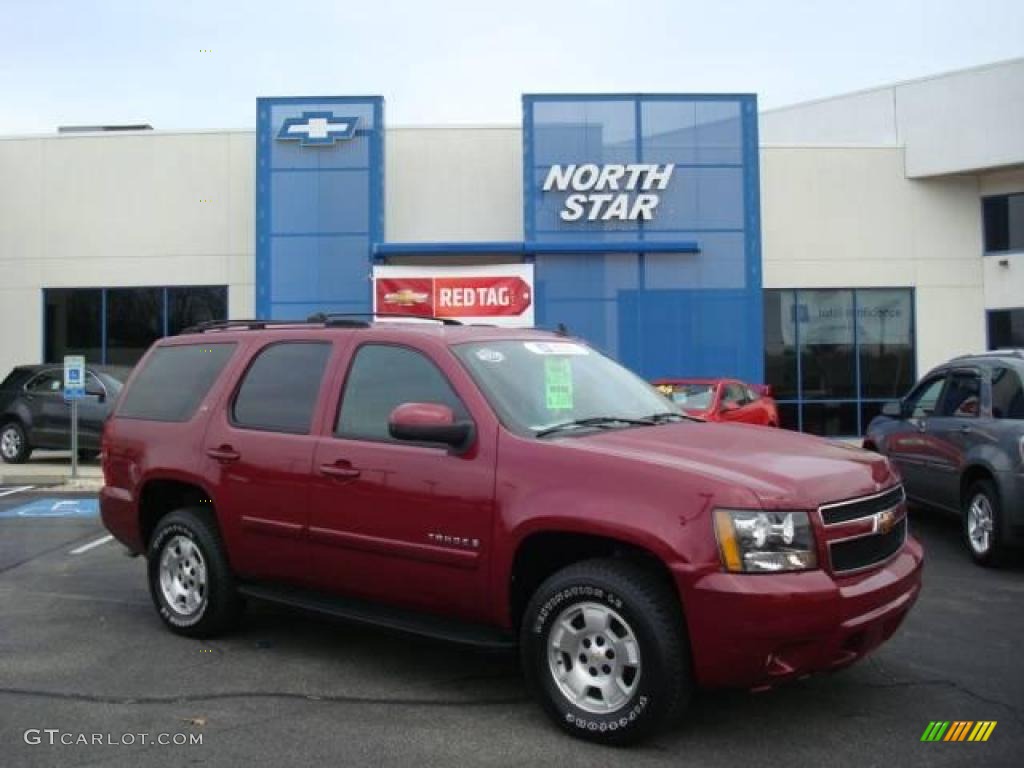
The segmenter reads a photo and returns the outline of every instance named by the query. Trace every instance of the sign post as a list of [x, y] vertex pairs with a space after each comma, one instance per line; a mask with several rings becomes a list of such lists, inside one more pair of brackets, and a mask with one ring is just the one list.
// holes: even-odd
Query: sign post
[[64, 382], [63, 393], [65, 400], [70, 402], [71, 410], [71, 479], [77, 479], [78, 473], [78, 401], [85, 396], [85, 360], [83, 356], [64, 356]]

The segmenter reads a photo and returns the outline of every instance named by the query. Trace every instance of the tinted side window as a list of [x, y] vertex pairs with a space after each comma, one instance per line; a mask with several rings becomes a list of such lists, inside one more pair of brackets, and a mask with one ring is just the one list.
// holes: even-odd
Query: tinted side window
[[995, 419], [1024, 419], [1024, 390], [1020, 379], [1015, 370], [1003, 367], [997, 367], [992, 372], [992, 414]]
[[235, 399], [232, 414], [235, 425], [249, 428], [305, 434], [309, 432], [325, 368], [331, 352], [331, 345], [326, 342], [287, 342], [271, 344], [260, 351], [246, 373]]
[[746, 401], [744, 389], [736, 384], [726, 384], [724, 388], [722, 399], [723, 402], [733, 403], [737, 405], [743, 405]]
[[40, 374], [26, 384], [26, 390], [37, 394], [58, 393], [62, 391], [63, 385], [63, 374], [62, 370], [52, 370]]
[[236, 345], [231, 343], [157, 347], [151, 354], [131, 386], [124, 395], [117, 413], [118, 417], [160, 421], [183, 422], [190, 419], [230, 358]]
[[936, 411], [936, 415], [960, 418], [972, 418], [980, 415], [980, 377], [975, 373], [955, 372], [951, 375], [940, 406]]
[[932, 414], [935, 410], [937, 403], [945, 378], [940, 376], [923, 384], [908, 397], [906, 403], [906, 408], [909, 418], [916, 419], [924, 418]]
[[394, 407], [409, 402], [426, 402], [446, 405], [453, 410], [456, 420], [468, 419], [467, 411], [440, 370], [422, 354], [407, 348], [382, 345], [365, 345], [358, 350], [348, 375], [336, 430], [337, 436], [376, 440], [391, 440], [388, 430], [388, 419]]

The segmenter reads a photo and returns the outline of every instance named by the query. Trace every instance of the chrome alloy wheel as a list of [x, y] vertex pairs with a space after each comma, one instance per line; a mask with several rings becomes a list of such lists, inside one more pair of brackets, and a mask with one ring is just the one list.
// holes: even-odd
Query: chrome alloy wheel
[[992, 546], [992, 539], [994, 524], [994, 517], [991, 502], [987, 495], [978, 492], [972, 499], [968, 508], [967, 519], [968, 538], [972, 548], [978, 556], [986, 554]]
[[631, 627], [619, 614], [607, 606], [596, 602], [584, 602], [565, 608], [553, 624], [549, 637], [549, 668], [553, 679], [564, 696], [577, 707], [592, 714], [609, 714], [618, 711], [630, 700], [637, 688], [641, 673], [641, 660], [639, 643]]
[[17, 457], [22, 447], [22, 439], [20, 433], [15, 427], [11, 426], [4, 430], [0, 438], [0, 454], [6, 459], [13, 459]]
[[192, 617], [201, 611], [207, 601], [207, 576], [205, 563], [199, 549], [191, 539], [181, 535], [175, 535], [165, 544], [160, 557], [159, 577], [161, 590], [166, 603], [178, 614], [183, 617]]

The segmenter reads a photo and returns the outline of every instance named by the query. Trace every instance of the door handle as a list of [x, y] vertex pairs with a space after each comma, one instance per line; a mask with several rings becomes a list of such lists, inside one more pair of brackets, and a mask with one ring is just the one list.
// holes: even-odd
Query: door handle
[[351, 465], [351, 463], [345, 460], [340, 460], [332, 464], [320, 464], [319, 469], [320, 473], [329, 476], [344, 479], [354, 479], [360, 477], [361, 471]]
[[222, 463], [227, 463], [236, 461], [240, 459], [240, 454], [229, 445], [223, 445], [218, 448], [210, 448], [206, 450], [208, 456]]

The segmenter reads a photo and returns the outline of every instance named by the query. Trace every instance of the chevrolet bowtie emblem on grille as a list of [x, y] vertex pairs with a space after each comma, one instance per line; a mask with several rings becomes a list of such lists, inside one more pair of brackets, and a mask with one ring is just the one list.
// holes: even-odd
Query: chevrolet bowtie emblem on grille
[[873, 532], [885, 534], [889, 532], [895, 527], [897, 520], [897, 515], [896, 508], [895, 507], [876, 513], [874, 517]]
[[313, 146], [332, 145], [338, 140], [346, 140], [354, 137], [358, 118], [356, 117], [339, 117], [330, 112], [313, 111], [308, 113], [304, 111], [301, 117], [294, 117], [285, 119], [277, 136], [278, 141], [297, 140], [301, 146]]
[[429, 298], [429, 294], [424, 292], [417, 292], [406, 288], [398, 291], [385, 294], [384, 299], [385, 303], [392, 304], [397, 304], [401, 306], [411, 306], [426, 303]]

